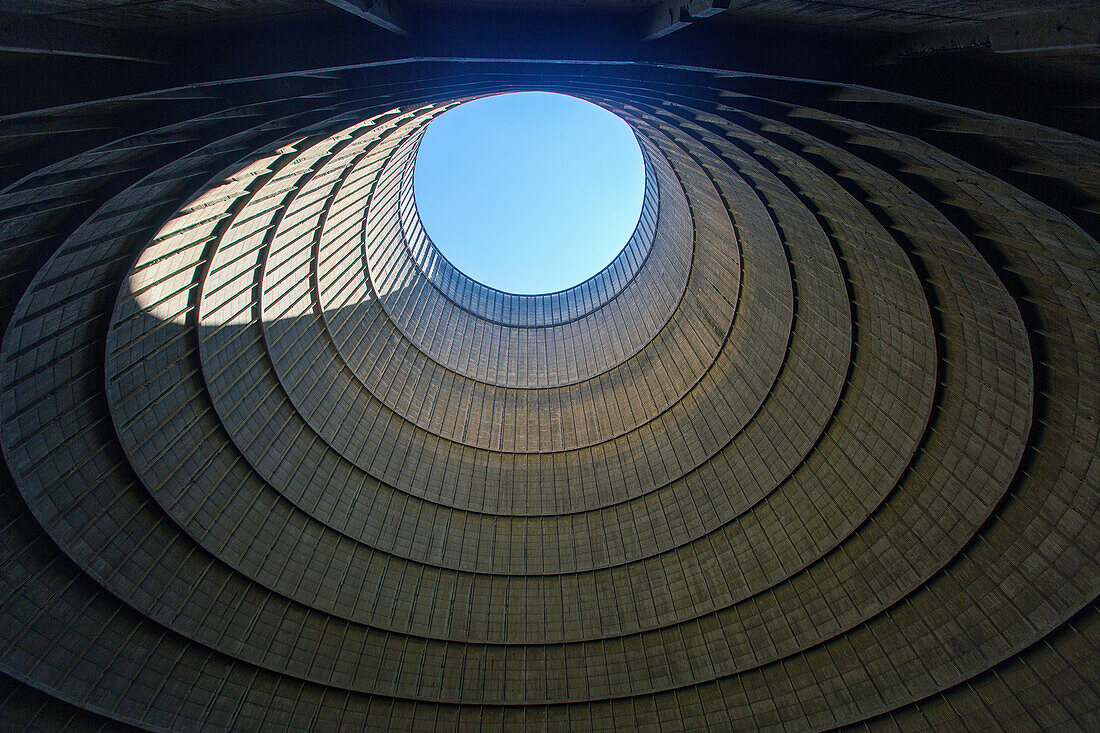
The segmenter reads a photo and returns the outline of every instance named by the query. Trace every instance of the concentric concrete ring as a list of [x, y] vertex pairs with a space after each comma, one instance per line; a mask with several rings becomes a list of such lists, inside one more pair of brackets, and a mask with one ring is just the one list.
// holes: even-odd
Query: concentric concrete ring
[[[836, 86], [823, 102], [819, 82], [628, 66], [559, 70], [538, 84], [601, 104], [631, 124], [646, 156], [646, 198], [636, 233], [605, 271], [564, 292], [529, 297], [492, 291], [453, 268], [422, 232], [410, 176], [423, 129], [441, 111], [480, 95], [533, 87], [526, 71], [490, 62], [457, 79], [425, 60], [411, 81], [362, 97], [369, 66], [298, 79], [296, 84], [335, 83], [336, 105], [257, 79], [233, 81], [272, 98], [225, 128], [196, 116], [63, 162], [0, 192], [0, 208], [23, 217], [0, 244], [9, 259], [28, 241], [60, 241], [24, 284], [0, 347], [1, 440], [8, 472], [1, 669], [10, 678], [108, 721], [151, 729], [574, 728], [798, 729], [1044, 721], [1097, 709], [1098, 478], [1097, 243], [1076, 218], [921, 130], [860, 119], [859, 104], [933, 114], [973, 130], [997, 130], [997, 143], [1055, 177], [1069, 155], [1100, 161], [1098, 143], [1026, 123], [868, 89]], [[136, 173], [82, 192], [91, 176], [51, 190], [59, 170], [90, 166], [94, 157], [131, 161]], [[35, 210], [44, 196], [101, 196], [85, 220], [66, 226]], [[144, 164], [135, 152], [191, 124], [190, 146]], [[1012, 704], [1027, 690], [1047, 707], [1027, 718]], [[1095, 168], [1066, 182], [1096, 192]], [[1081, 692], [1072, 699], [1033, 690], [1062, 690], [1072, 676]]]

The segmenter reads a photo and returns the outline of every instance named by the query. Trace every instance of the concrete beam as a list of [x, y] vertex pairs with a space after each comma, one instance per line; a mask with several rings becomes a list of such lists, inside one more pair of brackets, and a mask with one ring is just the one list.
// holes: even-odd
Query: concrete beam
[[404, 36], [408, 35], [400, 7], [392, 0], [324, 0], [332, 5], [393, 33]]
[[731, 0], [662, 0], [661, 4], [651, 12], [647, 20], [644, 40], [653, 40], [663, 37], [689, 25], [696, 20], [712, 16], [727, 10], [731, 4]]
[[140, 48], [133, 43], [129, 35], [106, 29], [35, 15], [5, 12], [0, 14], [0, 52], [40, 55], [68, 56], [127, 61], [150, 64], [166, 63], [149, 52], [150, 48]]
[[1021, 53], [1089, 49], [1100, 49], [1100, 4], [1094, 3], [1088, 7], [1067, 11], [1031, 14], [992, 21], [989, 25], [992, 48], [997, 53]]
[[975, 48], [987, 48], [996, 53], [1011, 54], [1082, 50], [1100, 50], [1100, 10], [1095, 3], [1087, 7], [1071, 10], [1035, 12], [996, 19], [952, 30], [917, 35], [896, 53], [897, 58], [936, 54]]

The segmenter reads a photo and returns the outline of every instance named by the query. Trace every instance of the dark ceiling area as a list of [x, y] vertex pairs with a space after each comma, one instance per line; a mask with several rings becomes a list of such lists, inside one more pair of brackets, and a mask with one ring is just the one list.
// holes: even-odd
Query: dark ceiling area
[[[414, 57], [599, 60], [682, 64], [854, 82], [945, 98], [1003, 102], [1006, 96], [1033, 97], [1035, 88], [1084, 105], [1096, 104], [1094, 89], [1100, 70], [1100, 20], [1093, 0], [951, 2], [792, 0], [586, 0], [551, 2], [544, 0], [138, 0], [9, 0], [4, 6], [0, 41], [5, 85], [4, 107], [9, 111], [56, 102], [236, 76]], [[65, 60], [82, 62], [79, 79], [65, 77]]]

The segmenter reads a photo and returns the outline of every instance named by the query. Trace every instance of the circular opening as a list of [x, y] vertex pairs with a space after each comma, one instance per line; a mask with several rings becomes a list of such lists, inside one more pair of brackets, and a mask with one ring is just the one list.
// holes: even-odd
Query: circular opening
[[623, 249], [638, 223], [644, 192], [644, 164], [636, 136], [621, 118], [587, 101], [556, 93], [522, 92], [479, 98], [450, 109], [429, 124], [418, 151], [414, 171], [414, 192], [418, 213], [428, 235], [447, 259], [469, 277], [498, 290], [524, 294], [547, 293], [569, 288], [600, 272]]

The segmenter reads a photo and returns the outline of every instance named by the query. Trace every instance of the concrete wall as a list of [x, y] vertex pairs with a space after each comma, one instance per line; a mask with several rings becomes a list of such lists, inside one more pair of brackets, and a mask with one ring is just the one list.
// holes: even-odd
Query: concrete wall
[[[863, 88], [707, 72], [590, 65], [574, 69], [414, 62], [383, 72], [367, 68], [192, 87], [193, 107], [175, 90], [113, 106], [165, 105], [171, 121], [41, 169], [0, 193], [0, 247], [7, 323], [0, 352], [0, 438], [4, 453], [0, 649], [7, 723], [83, 729], [127, 724], [150, 729], [571, 728], [575, 729], [1096, 728], [1100, 695], [1097, 330], [1100, 252], [1081, 207], [1012, 184], [987, 147], [1096, 206], [1098, 143], [1047, 127]], [[417, 228], [408, 175], [419, 130], [449, 104], [478, 93], [539, 87], [580, 94], [622, 115], [642, 140], [650, 175], [646, 220], [610, 271], [555, 298], [495, 294], [445, 269]], [[943, 131], [980, 138], [983, 155], [958, 156]]]

